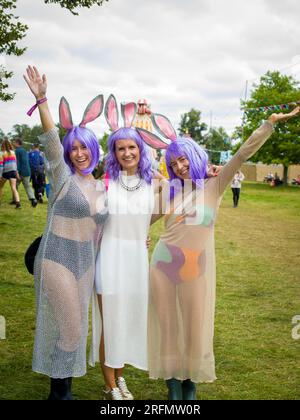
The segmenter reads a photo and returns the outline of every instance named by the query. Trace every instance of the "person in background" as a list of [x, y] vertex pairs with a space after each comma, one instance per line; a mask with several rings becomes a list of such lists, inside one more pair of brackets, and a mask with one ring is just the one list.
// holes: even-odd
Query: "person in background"
[[[26, 192], [27, 196], [31, 203], [32, 207], [36, 207], [37, 201], [35, 198], [33, 190], [30, 184], [30, 177], [31, 173], [30, 168], [28, 154], [24, 147], [23, 148], [23, 143], [22, 139], [18, 138], [14, 140], [15, 146], [15, 150], [17, 161], [17, 165], [18, 175], [16, 187], [18, 188], [21, 182], [22, 183]], [[11, 204], [16, 204], [13, 197]]]
[[39, 143], [35, 143], [32, 150], [28, 154], [31, 173], [31, 177], [32, 185], [34, 189], [35, 198], [41, 203], [43, 203], [43, 199], [45, 184], [45, 173], [44, 158], [41, 152]]
[[[151, 118], [151, 114], [150, 103], [149, 105], [146, 99], [139, 99], [137, 103], [137, 112], [134, 119], [132, 126], [136, 128], [141, 128], [151, 132], [153, 131], [153, 128]], [[158, 167], [157, 160], [157, 151], [149, 147], [146, 144], [146, 148], [150, 156], [153, 171], [157, 171]]]
[[278, 175], [276, 171], [274, 178], [275, 187], [276, 186], [278, 186], [283, 184], [283, 182]]
[[17, 209], [21, 209], [20, 198], [17, 189], [17, 176], [18, 178], [16, 156], [14, 152], [13, 147], [10, 141], [6, 138], [2, 141], [1, 149], [2, 153], [0, 161], [0, 199], [3, 193], [3, 188], [7, 180], [9, 181], [11, 190], [13, 195], [13, 199], [15, 203]]
[[233, 195], [233, 206], [234, 208], [238, 207], [239, 195], [240, 197], [241, 184], [245, 177], [243, 173], [239, 170], [235, 173], [235, 174], [233, 179], [231, 183], [231, 187]]

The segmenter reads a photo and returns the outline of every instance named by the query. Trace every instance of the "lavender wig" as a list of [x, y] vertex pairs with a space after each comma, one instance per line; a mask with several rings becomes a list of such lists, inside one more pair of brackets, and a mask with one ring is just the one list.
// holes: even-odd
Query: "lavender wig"
[[[189, 138], [185, 137], [177, 137], [176, 141], [173, 141], [167, 149], [165, 157], [168, 173], [171, 181], [174, 179], [180, 179], [182, 185], [184, 184], [183, 180], [176, 176], [171, 166], [171, 159], [177, 158], [183, 156], [189, 161], [189, 171], [190, 177], [195, 184], [199, 187], [203, 187], [203, 181], [207, 176], [207, 172], [208, 156], [204, 149], [198, 145], [195, 141]], [[170, 189], [171, 200], [174, 196], [174, 189]]]
[[87, 175], [91, 173], [99, 162], [100, 154], [98, 141], [93, 131], [87, 128], [76, 126], [67, 132], [63, 140], [64, 156], [65, 161], [68, 165], [73, 173], [76, 173], [72, 163], [70, 159], [70, 154], [74, 141], [77, 140], [82, 144], [86, 146], [89, 151], [91, 158], [91, 162], [90, 166], [86, 169], [82, 170], [83, 175]]
[[115, 153], [115, 147], [116, 141], [121, 140], [125, 140], [129, 139], [135, 141], [139, 148], [140, 156], [140, 160], [138, 166], [138, 171], [141, 178], [145, 180], [150, 185], [152, 180], [153, 175], [153, 171], [151, 167], [151, 160], [145, 145], [142, 139], [136, 129], [132, 128], [124, 128], [119, 129], [111, 134], [108, 140], [108, 146], [109, 152], [106, 159], [106, 164], [105, 168], [108, 173], [110, 178], [114, 180], [118, 179], [119, 173], [122, 169], [120, 165], [117, 160]]

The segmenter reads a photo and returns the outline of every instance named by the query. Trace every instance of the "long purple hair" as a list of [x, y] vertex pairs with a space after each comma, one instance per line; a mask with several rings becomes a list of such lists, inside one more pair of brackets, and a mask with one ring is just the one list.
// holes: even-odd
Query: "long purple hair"
[[[189, 173], [192, 180], [199, 188], [203, 188], [203, 181], [207, 176], [207, 172], [208, 156], [204, 149], [198, 145], [195, 141], [189, 138], [185, 137], [177, 137], [176, 141], [173, 141], [167, 149], [166, 152], [165, 158], [170, 181], [174, 179], [179, 179], [183, 187], [184, 181], [176, 176], [171, 166], [171, 159], [177, 158], [183, 156], [189, 161]], [[170, 198], [172, 199], [175, 193], [173, 187], [170, 190]]]
[[150, 185], [153, 177], [153, 171], [151, 167], [151, 161], [148, 152], [144, 143], [142, 139], [136, 129], [132, 128], [127, 128], [123, 127], [114, 132], [109, 136], [108, 141], [108, 146], [109, 152], [106, 158], [105, 163], [105, 168], [108, 173], [110, 178], [114, 180], [117, 180], [119, 176], [119, 172], [123, 170], [117, 160], [115, 153], [115, 147], [116, 141], [121, 140], [125, 140], [129, 139], [135, 141], [135, 142], [139, 148], [140, 156], [140, 160], [138, 166], [138, 172], [141, 178], [145, 180]]
[[91, 173], [99, 162], [100, 154], [98, 141], [96, 136], [94, 132], [90, 129], [78, 126], [75, 126], [67, 132], [63, 140], [64, 156], [65, 161], [70, 168], [73, 174], [75, 170], [72, 163], [70, 159], [70, 154], [74, 141], [77, 140], [82, 144], [86, 146], [89, 151], [91, 159], [91, 163], [87, 169], [82, 170], [83, 175], [87, 175]]

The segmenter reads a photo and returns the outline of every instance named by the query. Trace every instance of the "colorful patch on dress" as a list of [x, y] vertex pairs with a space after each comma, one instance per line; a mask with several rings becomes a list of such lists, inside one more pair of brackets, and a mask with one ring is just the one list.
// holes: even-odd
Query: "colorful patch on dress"
[[166, 263], [170, 263], [172, 260], [172, 256], [169, 250], [164, 242], [160, 240], [157, 245], [152, 256], [151, 263], [151, 265], [156, 266], [156, 264], [160, 261], [162, 261]]
[[205, 265], [205, 253], [185, 248], [180, 248], [174, 245], [166, 244], [162, 241], [160, 241], [153, 255], [151, 265], [154, 266], [165, 274], [172, 283], [177, 284], [194, 280], [203, 274]]
[[211, 207], [200, 205], [202, 206], [197, 206], [194, 213], [188, 213], [190, 214], [186, 216], [186, 224], [195, 225], [200, 225], [208, 227], [213, 225], [215, 214], [214, 209], [210, 208]]

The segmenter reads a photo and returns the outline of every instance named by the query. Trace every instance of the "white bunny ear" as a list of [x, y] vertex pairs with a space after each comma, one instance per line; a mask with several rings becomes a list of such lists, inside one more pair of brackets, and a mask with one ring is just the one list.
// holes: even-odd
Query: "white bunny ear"
[[107, 100], [105, 107], [105, 116], [108, 124], [114, 132], [115, 131], [119, 129], [118, 123], [119, 117], [116, 99], [115, 99], [114, 95], [111, 94]]
[[135, 103], [133, 102], [129, 102], [131, 103], [121, 104], [121, 114], [123, 118], [124, 122], [124, 126], [127, 128], [131, 127], [137, 111], [137, 107]]
[[103, 108], [104, 103], [103, 96], [104, 95], [98, 95], [88, 104], [84, 112], [82, 120], [80, 124], [78, 125], [81, 127], [85, 127], [87, 123], [91, 122], [101, 115]]
[[167, 149], [167, 148], [171, 142], [170, 141], [166, 139], [162, 139], [156, 135], [144, 129], [140, 128], [136, 128], [136, 129], [142, 138], [144, 142], [154, 149]]
[[69, 130], [73, 128], [73, 124], [72, 117], [69, 105], [67, 101], [63, 96], [60, 101], [59, 108], [59, 115], [60, 125], [67, 130]]
[[154, 126], [159, 133], [165, 137], [166, 137], [172, 141], [175, 141], [177, 137], [176, 132], [168, 118], [160, 114], [153, 114], [151, 115], [151, 119], [152, 121]]

